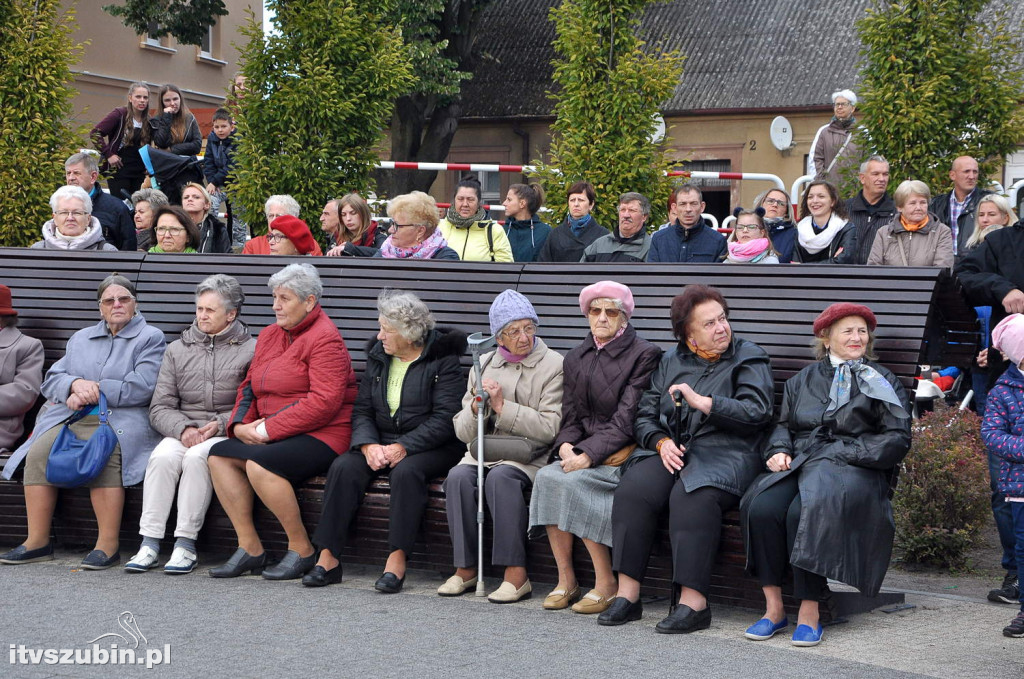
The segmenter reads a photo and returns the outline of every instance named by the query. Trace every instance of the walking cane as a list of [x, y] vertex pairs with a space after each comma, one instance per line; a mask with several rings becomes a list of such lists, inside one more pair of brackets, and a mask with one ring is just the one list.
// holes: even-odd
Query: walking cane
[[684, 443], [684, 436], [682, 430], [682, 421], [683, 399], [682, 392], [677, 390], [673, 393], [674, 407], [674, 441], [681, 451], [681, 459], [685, 467], [686, 455], [684, 448], [685, 443], [688, 443], [688, 438]]
[[481, 354], [495, 345], [495, 336], [482, 333], [474, 333], [468, 337], [468, 343], [471, 349], [474, 368], [476, 373], [475, 402], [477, 406], [477, 474], [478, 510], [477, 514], [478, 534], [478, 559], [477, 568], [478, 576], [475, 595], [481, 597], [486, 596], [483, 571], [484, 533], [484, 453], [485, 421], [484, 410], [487, 399], [487, 394], [483, 388], [482, 379]]

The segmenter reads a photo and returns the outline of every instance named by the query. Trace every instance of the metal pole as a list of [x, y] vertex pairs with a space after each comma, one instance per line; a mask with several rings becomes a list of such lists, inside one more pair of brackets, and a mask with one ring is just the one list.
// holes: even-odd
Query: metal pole
[[477, 514], [478, 534], [478, 551], [476, 596], [481, 597], [486, 595], [483, 571], [484, 567], [483, 555], [484, 551], [484, 458], [485, 422], [484, 409], [486, 405], [487, 395], [483, 388], [481, 363], [480, 359], [482, 352], [495, 345], [495, 339], [493, 335], [488, 336], [483, 333], [475, 333], [469, 336], [468, 341], [472, 351], [473, 363], [476, 375], [475, 400], [477, 407], [477, 477], [478, 510]]

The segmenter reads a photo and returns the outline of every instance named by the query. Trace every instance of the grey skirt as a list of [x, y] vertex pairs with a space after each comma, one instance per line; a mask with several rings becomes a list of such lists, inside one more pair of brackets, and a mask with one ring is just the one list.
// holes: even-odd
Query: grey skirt
[[602, 466], [565, 473], [557, 461], [541, 469], [536, 476], [530, 504], [530, 537], [535, 538], [545, 533], [544, 526], [554, 525], [565, 532], [612, 547], [612, 530], [611, 517], [614, 492], [620, 481], [620, 467]]

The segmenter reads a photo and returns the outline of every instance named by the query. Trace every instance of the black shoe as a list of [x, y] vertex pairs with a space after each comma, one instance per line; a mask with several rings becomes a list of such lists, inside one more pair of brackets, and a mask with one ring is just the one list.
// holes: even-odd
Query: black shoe
[[301, 578], [313, 568], [317, 560], [315, 552], [306, 557], [300, 557], [296, 551], [288, 550], [283, 558], [276, 565], [266, 568], [262, 574], [262, 578], [270, 580], [289, 580]]
[[120, 555], [119, 551], [110, 556], [101, 550], [94, 550], [85, 557], [81, 563], [81, 568], [88, 570], [103, 570], [108, 569], [120, 563]]
[[394, 573], [386, 572], [374, 583], [374, 589], [379, 592], [388, 594], [392, 594], [400, 592], [404, 583], [405, 576], [399, 579]]
[[342, 582], [342, 565], [340, 564], [328, 571], [321, 566], [317, 565], [308, 573], [302, 577], [302, 585], [309, 587], [322, 587], [331, 584], [336, 584]]
[[1020, 638], [1024, 637], [1024, 611], [1021, 611], [1011, 622], [1008, 626], [1003, 629], [1004, 636], [1014, 638]]
[[266, 552], [256, 556], [249, 555], [243, 548], [238, 548], [232, 556], [223, 565], [210, 569], [209, 576], [216, 578], [234, 578], [250, 572], [254, 575], [258, 575], [263, 571], [266, 561]]
[[1015, 604], [1019, 602], [1019, 593], [1020, 595], [1018, 574], [1013, 572], [1007, 572], [1000, 588], [991, 590], [987, 597], [990, 602], [1000, 603]]
[[698, 612], [685, 605], [679, 604], [670, 613], [667, 617], [656, 625], [656, 632], [667, 634], [683, 634], [710, 628], [711, 618], [710, 604]]
[[0, 555], [0, 563], [12, 565], [17, 565], [36, 562], [54, 560], [52, 542], [43, 547], [31, 550], [26, 549], [25, 545], [20, 545], [13, 549]]
[[635, 602], [631, 602], [627, 599], [623, 597], [614, 597], [608, 609], [598, 615], [598, 624], [608, 626], [616, 626], [625, 624], [632, 621], [636, 621], [641, 619], [643, 614], [643, 606], [639, 599]]

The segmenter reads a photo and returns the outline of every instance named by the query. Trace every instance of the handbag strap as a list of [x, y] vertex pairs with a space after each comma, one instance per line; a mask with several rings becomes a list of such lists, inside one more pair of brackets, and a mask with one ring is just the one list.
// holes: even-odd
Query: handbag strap
[[[108, 425], [108, 414], [107, 416], [108, 406], [107, 401], [105, 396], [101, 390], [98, 405], [98, 411], [99, 421], [101, 425]], [[92, 406], [86, 406], [74, 412], [64, 422], [65, 426], [77, 422], [87, 415]]]

